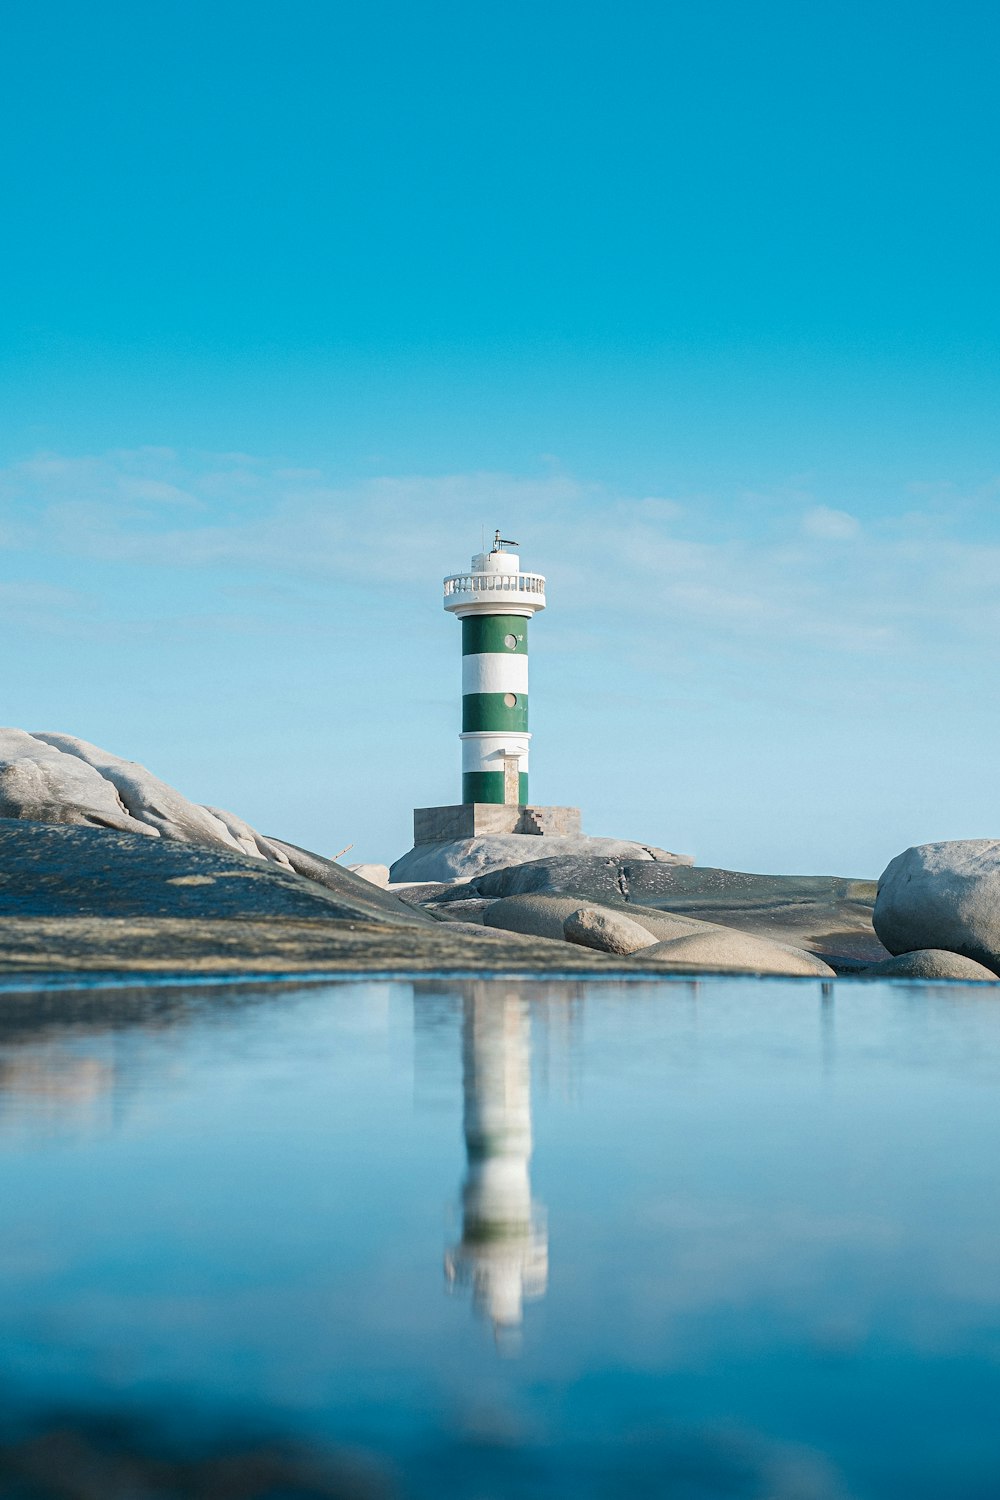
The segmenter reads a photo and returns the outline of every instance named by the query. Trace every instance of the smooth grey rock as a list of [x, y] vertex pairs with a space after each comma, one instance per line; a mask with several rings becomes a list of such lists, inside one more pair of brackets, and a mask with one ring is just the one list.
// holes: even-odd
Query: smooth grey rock
[[20, 819], [0, 821], [0, 973], [97, 972], [236, 974], [504, 971], [536, 974], [551, 968], [598, 975], [608, 956], [574, 947], [442, 920], [326, 861], [322, 883], [260, 859], [146, 835]]
[[335, 891], [342, 891], [345, 879], [351, 882], [361, 880], [355, 874], [337, 862], [269, 836], [266, 841], [268, 845], [283, 856], [293, 872]]
[[432, 912], [443, 920], [450, 922], [469, 923], [484, 926], [484, 912], [494, 903], [483, 899], [471, 899], [462, 901], [443, 903], [427, 902], [421, 904], [424, 910]]
[[[566, 940], [565, 924], [580, 908], [581, 903], [576, 898], [541, 894], [526, 894], [501, 899], [488, 905], [484, 914], [485, 925], [547, 938]], [[612, 919], [623, 917], [645, 930], [656, 943], [696, 933], [717, 931], [714, 925], [691, 918], [634, 905], [590, 908]]]
[[326, 886], [262, 859], [170, 840], [93, 827], [41, 823], [19, 819], [0, 821], [0, 916], [33, 917], [91, 916], [124, 918], [193, 916], [232, 919], [287, 918], [325, 920], [354, 920], [426, 925], [436, 919], [334, 864], [326, 873]]
[[0, 728], [0, 817], [97, 827], [230, 850], [289, 868], [287, 856], [235, 814], [195, 804], [136, 762], [130, 762], [75, 737], [52, 733], [28, 733], [20, 729]]
[[242, 854], [296, 873], [336, 891], [342, 889], [345, 868], [314, 853], [261, 834], [235, 814], [194, 803], [137, 763], [125, 760], [73, 736], [51, 733], [30, 734], [18, 729], [0, 728], [0, 817], [106, 829]]
[[[415, 924], [277, 917], [235, 919], [191, 912], [181, 917], [0, 917], [0, 975], [81, 972], [113, 973], [208, 974], [279, 976], [290, 974], [455, 973], [518, 973], [530, 976], [570, 970], [582, 977], [601, 977], [615, 961], [600, 953], [520, 935], [447, 922]], [[0, 1011], [12, 1001], [0, 995]], [[31, 1003], [44, 1003], [44, 990]]]
[[424, 904], [441, 899], [447, 900], [469, 898], [480, 899], [475, 891], [463, 885], [457, 886], [441, 882], [410, 882], [390, 883], [387, 887], [392, 893], [413, 904]]
[[900, 954], [861, 971], [859, 978], [901, 978], [927, 980], [939, 979], [972, 982], [1000, 982], [992, 970], [970, 958], [950, 951], [938, 949], [923, 949]]
[[582, 907], [570, 914], [563, 923], [563, 934], [567, 941], [613, 954], [626, 955], [656, 944], [657, 940], [647, 929], [629, 917], [606, 908]]
[[509, 898], [490, 903], [483, 913], [484, 925], [512, 932], [517, 932], [564, 943], [564, 921], [579, 908], [579, 902], [574, 899], [549, 896], [525, 896]]
[[362, 863], [345, 866], [355, 874], [373, 884], [382, 888], [387, 888], [389, 884], [389, 873], [388, 866], [381, 864]]
[[834, 970], [814, 955], [804, 950], [719, 926], [710, 931], [697, 932], [658, 943], [636, 955], [641, 962], [685, 973], [702, 971], [751, 973], [767, 975], [834, 977]]
[[[633, 862], [690, 863], [691, 857], [625, 841], [581, 836], [535, 835], [516, 834], [512, 835], [489, 835], [442, 843], [429, 843], [415, 846], [390, 867], [390, 882], [453, 882], [462, 881], [545, 857], [592, 859], [597, 857], [626, 859]], [[497, 890], [496, 895], [509, 894]]]
[[909, 848], [892, 860], [879, 880], [874, 915], [875, 930], [887, 949], [895, 954], [925, 949], [942, 949], [970, 957], [995, 971], [1000, 970], [1000, 840], [982, 839], [933, 843]]
[[480, 895], [500, 898], [522, 893], [575, 895], [586, 901], [631, 909], [636, 904], [739, 930], [814, 952], [841, 972], [850, 972], [889, 956], [871, 925], [876, 883], [828, 876], [774, 876], [619, 858], [603, 859], [578, 857], [563, 859], [543, 859], [477, 877], [469, 883]]

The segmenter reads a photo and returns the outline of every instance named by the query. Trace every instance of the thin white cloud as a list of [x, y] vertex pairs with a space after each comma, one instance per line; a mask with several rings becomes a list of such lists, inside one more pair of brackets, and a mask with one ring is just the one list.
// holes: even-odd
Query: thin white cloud
[[700, 496], [689, 505], [673, 497], [629, 497], [559, 472], [527, 477], [498, 473], [383, 476], [347, 485], [331, 485], [319, 471], [232, 454], [185, 458], [168, 449], [146, 449], [77, 458], [45, 453], [0, 471], [0, 544], [124, 566], [217, 571], [226, 584], [295, 580], [377, 591], [414, 604], [448, 568], [460, 569], [496, 525], [523, 540], [525, 565], [544, 567], [567, 615], [581, 625], [598, 611], [605, 636], [639, 619], [652, 642], [650, 670], [656, 670], [680, 639], [716, 641], [738, 656], [743, 649], [889, 655], [987, 629], [1000, 623], [1000, 548], [942, 534], [940, 525], [917, 525], [913, 515], [883, 527], [862, 547], [832, 546], [857, 540], [861, 523], [847, 511], [812, 502], [803, 512], [803, 492], [754, 499], [734, 523], [731, 509]]
[[802, 530], [806, 536], [823, 541], [851, 541], [858, 537], [861, 531], [860, 521], [848, 512], [819, 505], [808, 510], [803, 517]]
[[6, 631], [39, 635], [64, 635], [72, 632], [81, 618], [90, 615], [93, 602], [79, 592], [52, 586], [36, 581], [0, 581], [0, 623]]

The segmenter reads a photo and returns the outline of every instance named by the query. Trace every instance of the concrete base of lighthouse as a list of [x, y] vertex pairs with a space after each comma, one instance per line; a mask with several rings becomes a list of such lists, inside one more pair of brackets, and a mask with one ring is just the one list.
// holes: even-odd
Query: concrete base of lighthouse
[[592, 848], [596, 855], [610, 840], [590, 840], [581, 833], [581, 814], [579, 808], [472, 802], [447, 806], [414, 809], [414, 847], [391, 866], [390, 883], [410, 884], [462, 882], [492, 870], [556, 855], [579, 854]]
[[581, 831], [581, 814], [579, 808], [491, 803], [467, 803], [457, 805], [414, 809], [414, 846], [451, 841], [490, 835], [563, 836], [579, 835]]

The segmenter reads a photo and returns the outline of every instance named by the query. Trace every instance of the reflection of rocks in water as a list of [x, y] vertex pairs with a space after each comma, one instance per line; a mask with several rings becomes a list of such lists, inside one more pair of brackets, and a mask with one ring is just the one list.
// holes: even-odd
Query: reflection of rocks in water
[[215, 1012], [282, 1002], [288, 986], [260, 984], [195, 985], [152, 983], [125, 986], [103, 985], [98, 981], [71, 986], [25, 982], [22, 987], [7, 985], [0, 999], [0, 1125], [5, 1130], [26, 1119], [36, 1128], [40, 1121], [83, 1129], [103, 1129], [119, 1123], [137, 1084], [135, 1073], [136, 1049], [145, 1038], [157, 1036], [162, 1066], [166, 1052], [180, 1053], [184, 1029], [203, 1014], [209, 1002]]
[[529, 1005], [517, 988], [503, 989], [495, 981], [490, 985], [473, 982], [463, 986], [462, 1040], [464, 1121], [467, 1167], [462, 1194], [462, 1241], [446, 1256], [446, 1273], [451, 1284], [471, 1282], [476, 1306], [490, 1319], [498, 1336], [521, 1326], [523, 1302], [544, 1295], [547, 1283], [548, 1261], [547, 1235], [543, 1220], [532, 1202], [529, 1166], [532, 1149], [530, 1082], [531, 1054]]
[[384, 1500], [393, 1490], [370, 1460], [306, 1449], [280, 1441], [235, 1439], [208, 1443], [167, 1437], [157, 1426], [126, 1418], [67, 1415], [35, 1427], [30, 1434], [0, 1440], [0, 1495], [36, 1500], [193, 1500], [325, 1500]]
[[12, 1049], [0, 1056], [0, 1115], [28, 1114], [34, 1126], [40, 1121], [70, 1123], [76, 1129], [98, 1126], [111, 1118], [111, 1102], [116, 1073], [113, 1057], [81, 1053], [68, 1045], [53, 1044]]

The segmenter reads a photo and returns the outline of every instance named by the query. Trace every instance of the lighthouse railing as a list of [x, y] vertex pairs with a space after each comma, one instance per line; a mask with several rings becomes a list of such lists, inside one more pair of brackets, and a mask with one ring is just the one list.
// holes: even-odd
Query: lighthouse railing
[[539, 595], [545, 593], [545, 576], [528, 573], [507, 574], [487, 572], [469, 573], [451, 575], [444, 580], [444, 597], [448, 598], [456, 594], [490, 592]]

